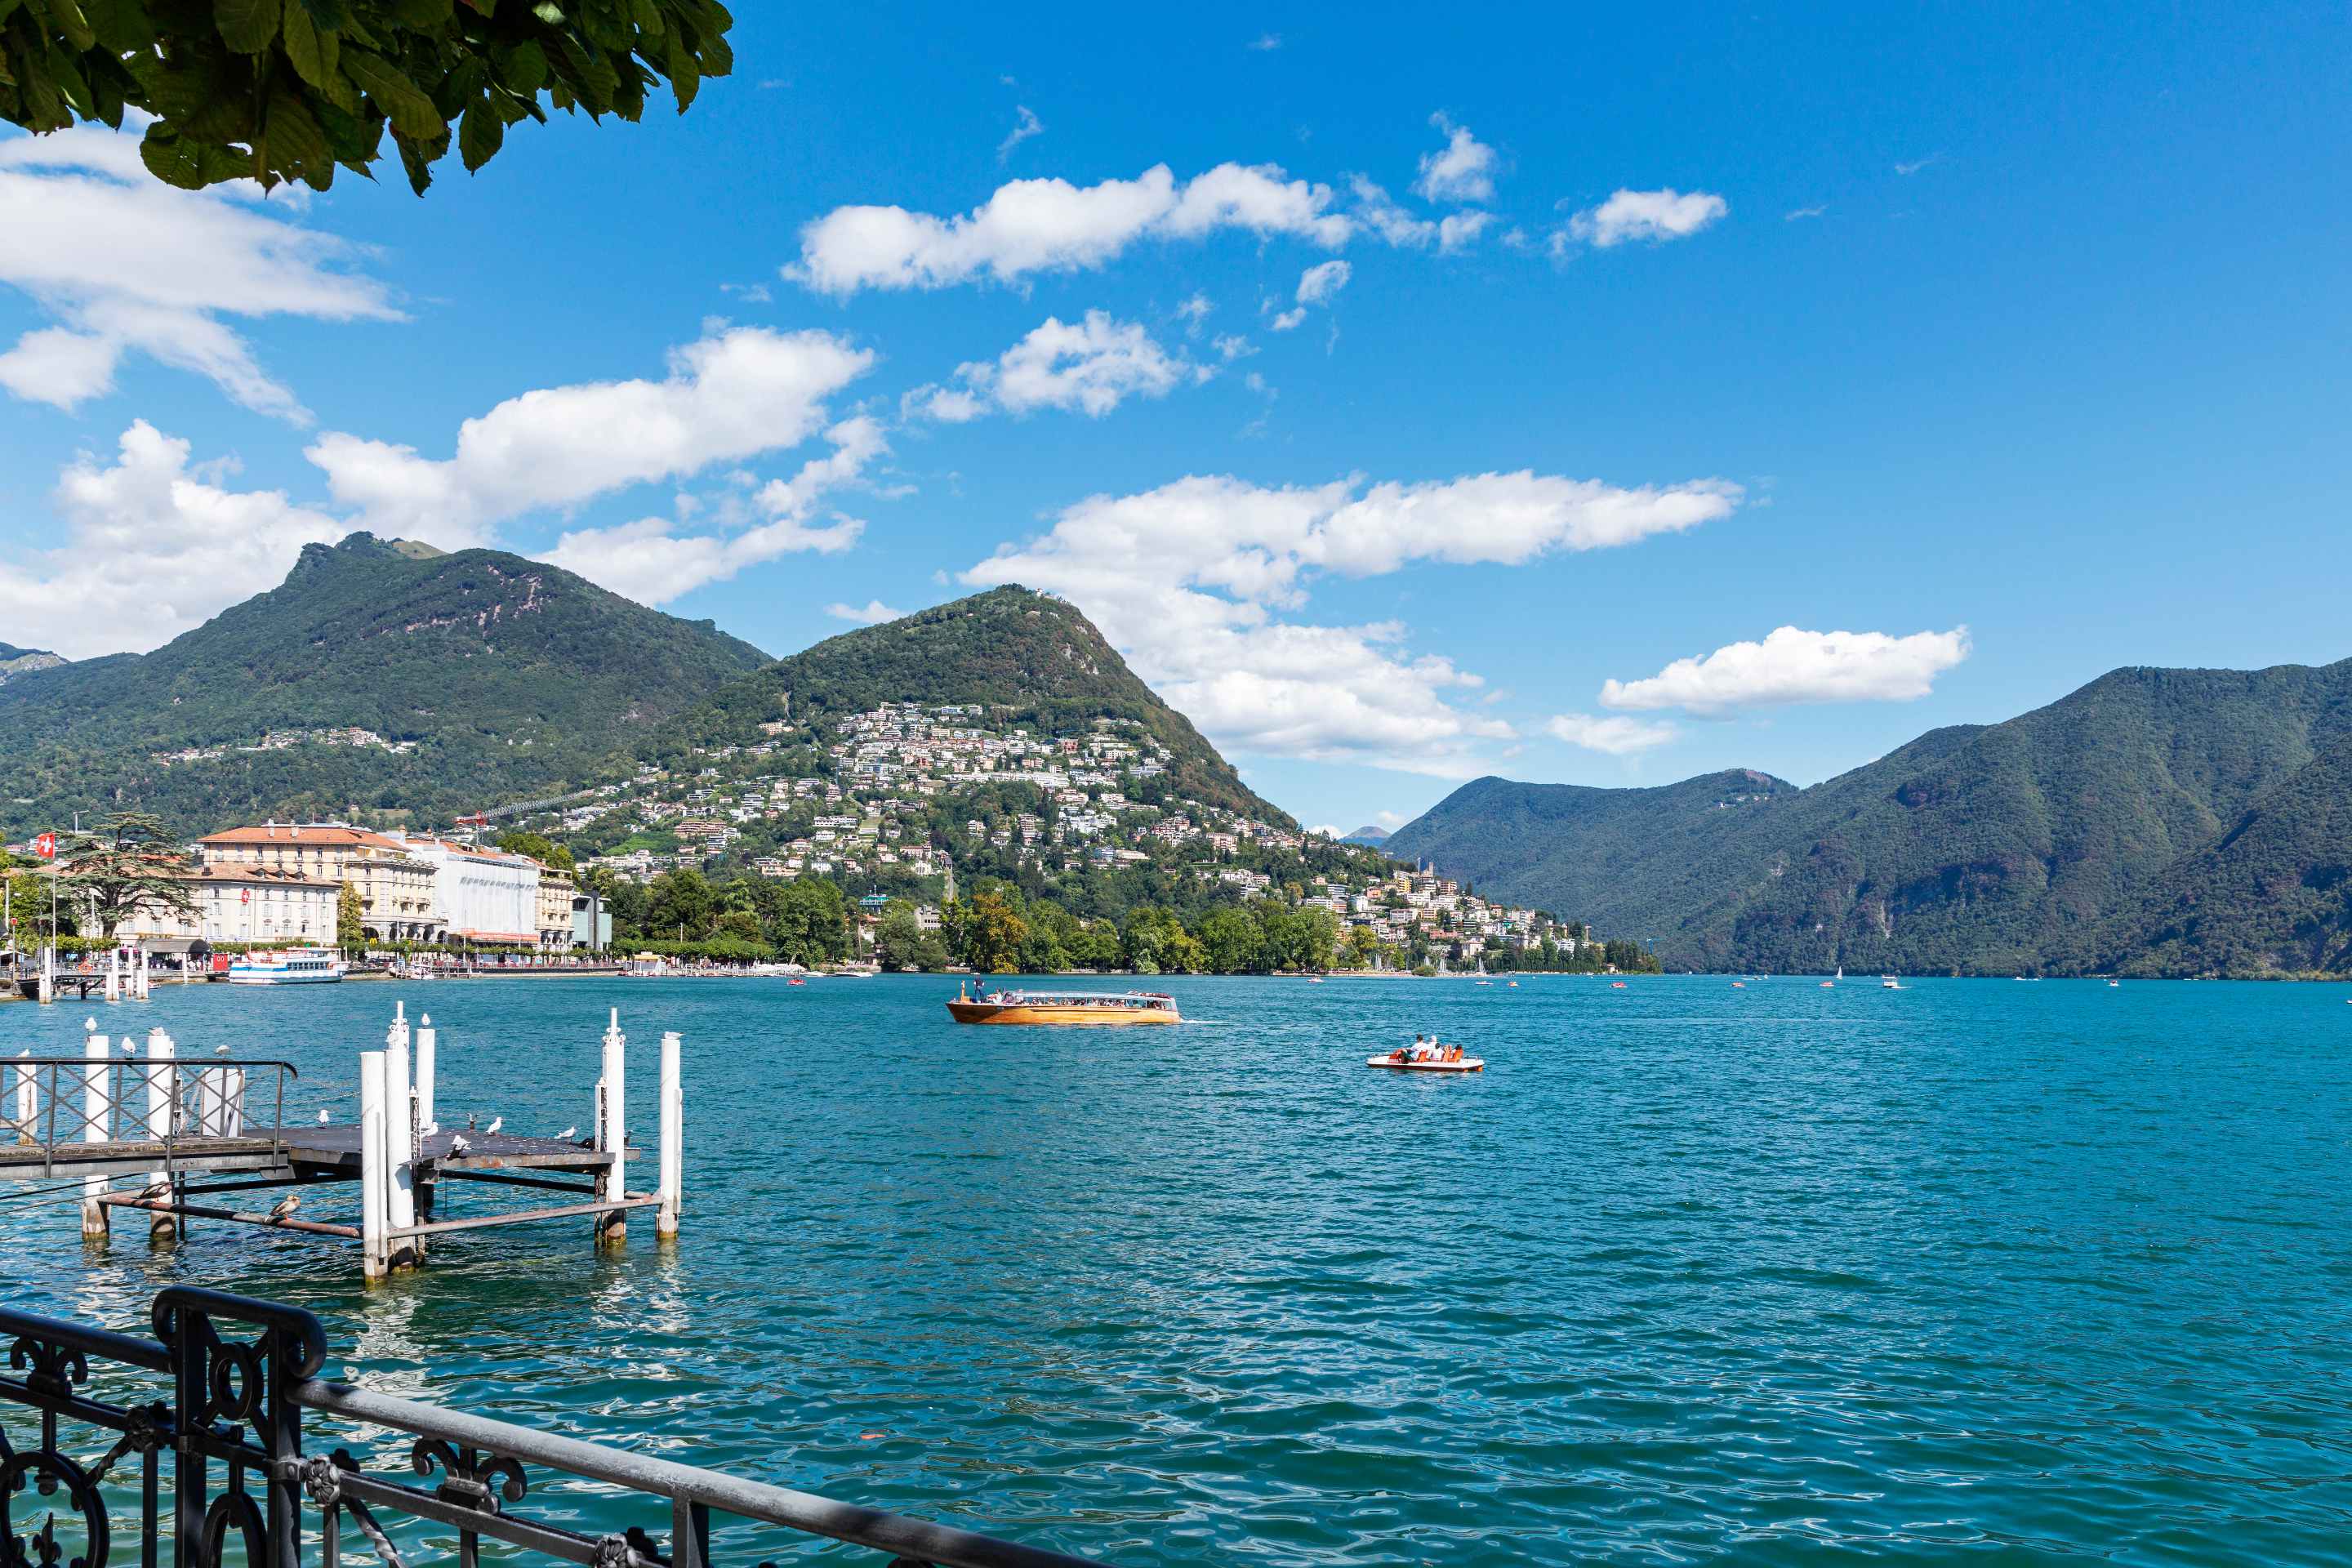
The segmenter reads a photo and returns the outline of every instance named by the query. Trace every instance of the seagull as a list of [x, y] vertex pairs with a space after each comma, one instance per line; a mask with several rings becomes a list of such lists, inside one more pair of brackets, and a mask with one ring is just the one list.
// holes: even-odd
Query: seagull
[[271, 1223], [282, 1223], [295, 1213], [299, 1204], [299, 1194], [289, 1193], [277, 1203], [270, 1210], [268, 1216]]
[[126, 1036], [121, 1042], [122, 1052], [127, 1056], [135, 1056], [137, 1052], [136, 1041]]
[[496, 1134], [499, 1132], [503, 1123], [503, 1116], [493, 1117], [493, 1120], [484, 1131], [488, 1134]]
[[228, 1044], [223, 1043], [214, 1047], [214, 1054], [217, 1056], [225, 1056], [228, 1054], [231, 1048]]
[[453, 1157], [464, 1154], [469, 1147], [467, 1141], [460, 1133], [452, 1136], [450, 1152]]
[[477, 1122], [477, 1115], [469, 1113], [467, 1128], [467, 1131], [475, 1130]]
[[576, 1125], [569, 1126], [558, 1135], [560, 1139], [568, 1141], [576, 1137], [578, 1131]]
[[325, 1109], [321, 1109], [318, 1114], [318, 1122], [321, 1125], [329, 1124], [331, 1121], [331, 1112]]

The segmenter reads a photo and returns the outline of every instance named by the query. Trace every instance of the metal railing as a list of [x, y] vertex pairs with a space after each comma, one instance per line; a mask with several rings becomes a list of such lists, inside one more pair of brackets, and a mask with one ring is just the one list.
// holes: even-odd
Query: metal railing
[[40, 1174], [50, 1175], [58, 1163], [78, 1163], [97, 1145], [134, 1144], [166, 1171], [194, 1146], [222, 1139], [262, 1137], [262, 1130], [247, 1131], [264, 1104], [269, 1108], [268, 1143], [273, 1161], [282, 1161], [287, 1088], [299, 1074], [285, 1060], [219, 1058], [195, 1063], [171, 1057], [86, 1057], [0, 1058], [0, 1152], [13, 1148], [20, 1158], [6, 1163], [29, 1175], [29, 1152], [40, 1152]]
[[[889, 1553], [892, 1568], [1103, 1568], [1090, 1561], [320, 1379], [326, 1347], [320, 1321], [302, 1310], [195, 1288], [172, 1287], [154, 1299], [153, 1341], [0, 1308], [0, 1336], [16, 1376], [0, 1376], [0, 1417], [14, 1405], [39, 1411], [39, 1446], [12, 1445], [0, 1423], [0, 1556], [10, 1562], [107, 1568], [118, 1536], [104, 1486], [119, 1464], [136, 1456], [140, 1563], [155, 1568], [161, 1538], [170, 1535], [174, 1568], [211, 1568], [235, 1535], [248, 1568], [299, 1568], [308, 1511], [325, 1568], [340, 1568], [346, 1524], [387, 1568], [406, 1568], [384, 1519], [393, 1513], [457, 1531], [462, 1568], [474, 1568], [484, 1540], [593, 1568], [708, 1568], [714, 1513]], [[639, 1526], [594, 1535], [511, 1510], [530, 1495], [531, 1468], [610, 1486], [647, 1502], [662, 1536]], [[409, 1470], [433, 1485], [368, 1472], [346, 1447], [304, 1453], [305, 1411], [412, 1436]], [[172, 1398], [113, 1404], [87, 1390], [94, 1359], [169, 1377]], [[88, 1462], [71, 1457], [61, 1433], [68, 1421], [116, 1436], [110, 1447]], [[224, 1338], [225, 1324], [255, 1333], [250, 1340]]]

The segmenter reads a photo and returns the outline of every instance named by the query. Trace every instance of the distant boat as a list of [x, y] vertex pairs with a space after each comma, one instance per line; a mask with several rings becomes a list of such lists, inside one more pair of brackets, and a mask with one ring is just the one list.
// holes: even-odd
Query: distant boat
[[990, 991], [975, 994], [967, 983], [957, 997], [946, 1003], [952, 1019], [961, 1025], [1111, 1025], [1171, 1024], [1182, 1021], [1173, 998], [1164, 994], [1144, 993], [1110, 994]]
[[2119, 981], [2112, 978], [2106, 982], [2108, 988], [2119, 988]]
[[1883, 989], [1895, 990], [1904, 988], [1896, 976], [1889, 974], [1882, 976], [1881, 984]]
[[1821, 988], [1833, 988], [1836, 984], [1843, 979], [1843, 971], [1841, 963], [1836, 969], [1832, 980], [1821, 983]]
[[1731, 983], [1732, 988], [1744, 988], [1746, 982], [1738, 981], [1735, 981]]

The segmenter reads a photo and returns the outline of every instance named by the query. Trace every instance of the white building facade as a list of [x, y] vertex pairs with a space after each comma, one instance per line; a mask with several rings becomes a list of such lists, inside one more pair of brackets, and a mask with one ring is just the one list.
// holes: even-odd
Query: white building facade
[[526, 856], [412, 837], [405, 841], [408, 852], [434, 867], [436, 911], [448, 939], [481, 943], [508, 943], [532, 947], [540, 942], [540, 867]]
[[207, 865], [186, 881], [195, 909], [193, 916], [144, 905], [118, 927], [118, 935], [126, 938], [155, 937], [202, 938], [207, 942], [335, 946], [341, 883], [297, 872], [230, 865]]

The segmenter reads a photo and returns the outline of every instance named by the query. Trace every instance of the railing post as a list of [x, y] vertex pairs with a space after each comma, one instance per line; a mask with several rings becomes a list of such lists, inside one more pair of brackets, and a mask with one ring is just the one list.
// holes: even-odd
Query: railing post
[[660, 1061], [659, 1205], [656, 1213], [656, 1238], [673, 1237], [677, 1234], [682, 1197], [682, 1111], [681, 1037], [676, 1031], [663, 1035]]
[[[110, 1119], [107, 1085], [111, 1047], [107, 1036], [96, 1032], [95, 1017], [87, 1021], [86, 1028], [84, 1081], [83, 1142], [95, 1144], [110, 1140]], [[110, 1234], [109, 1207], [100, 1200], [111, 1186], [108, 1178], [94, 1174], [84, 1177], [81, 1224], [84, 1238], [103, 1238]]]
[[[619, 1027], [615, 1007], [603, 1042], [603, 1062], [597, 1138], [598, 1150], [609, 1159], [595, 1179], [599, 1202], [617, 1202], [625, 1197], [625, 1037]], [[597, 1214], [593, 1233], [600, 1246], [625, 1244], [626, 1210], [617, 1209]]]
[[[151, 1169], [146, 1185], [150, 1193], [159, 1186], [168, 1189], [172, 1182], [168, 1146], [173, 1131], [172, 1124], [174, 1042], [160, 1026], [151, 1029], [146, 1045], [146, 1135], [151, 1142], [166, 1146], [165, 1162]], [[151, 1241], [171, 1241], [178, 1233], [177, 1215], [155, 1211], [151, 1215]]]
[[[387, 1159], [386, 1217], [388, 1229], [402, 1229], [415, 1224], [415, 1131], [409, 1055], [410, 1030], [404, 1016], [404, 1004], [396, 1004], [395, 1018], [388, 1032], [385, 1051], [385, 1138]], [[387, 1262], [413, 1261], [420, 1245], [417, 1237], [391, 1239]]]
[[120, 988], [120, 945], [109, 949], [102, 987], [103, 1001], [110, 1005], [121, 1002]]
[[388, 1171], [385, 1129], [387, 1088], [385, 1053], [373, 1050], [360, 1056], [363, 1279], [372, 1281], [383, 1279], [388, 1270], [386, 1238]]

